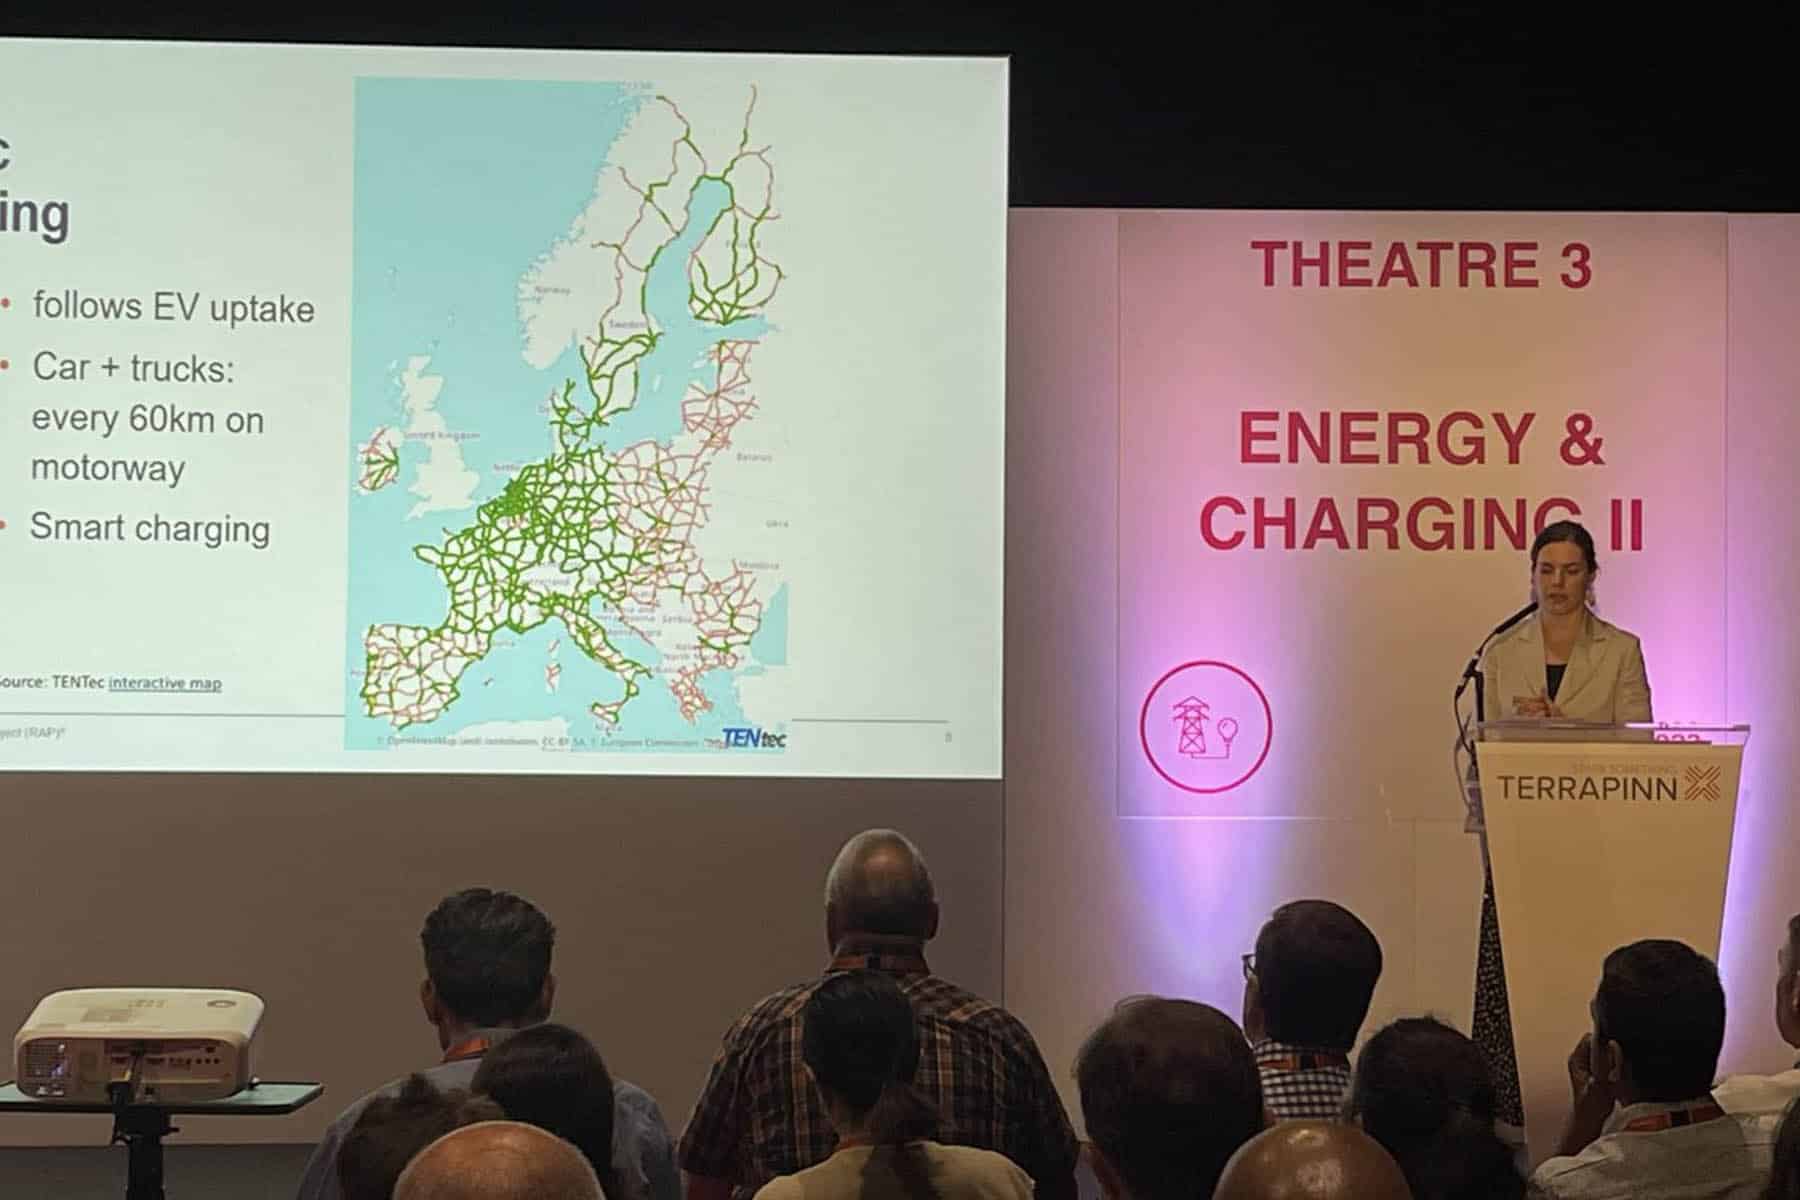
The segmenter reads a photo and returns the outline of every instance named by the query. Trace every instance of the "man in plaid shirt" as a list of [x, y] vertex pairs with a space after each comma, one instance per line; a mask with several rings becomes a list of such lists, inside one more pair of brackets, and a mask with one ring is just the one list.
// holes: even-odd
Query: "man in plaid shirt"
[[1324, 900], [1301, 900], [1280, 906], [1259, 933], [1254, 953], [1244, 955], [1244, 1028], [1254, 1047], [1268, 1112], [1273, 1120], [1335, 1119], [1352, 1082], [1349, 1053], [1365, 1020], [1383, 964], [1379, 942], [1365, 924], [1345, 908]]
[[[1038, 1200], [1074, 1200], [1078, 1142], [1036, 1044], [1024, 1026], [1003, 1009], [930, 973], [924, 954], [925, 943], [937, 933], [939, 913], [930, 874], [916, 847], [900, 833], [880, 829], [859, 834], [843, 847], [828, 875], [826, 893], [827, 934], [833, 957], [825, 973], [871, 968], [893, 974], [917, 1012], [922, 1049], [914, 1083], [937, 1103], [942, 1119], [937, 1141], [1002, 1152], [1035, 1179]], [[759, 1002], [727, 1031], [680, 1145], [680, 1165], [688, 1174], [687, 1200], [743, 1200], [771, 1179], [822, 1163], [836, 1149], [837, 1137], [821, 1099], [803, 1065], [801, 1013], [818, 980], [785, 989]]]

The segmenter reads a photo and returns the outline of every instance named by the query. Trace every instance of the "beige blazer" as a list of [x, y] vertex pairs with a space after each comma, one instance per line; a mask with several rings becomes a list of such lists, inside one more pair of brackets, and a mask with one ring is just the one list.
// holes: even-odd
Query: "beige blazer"
[[[1614, 723], [1652, 721], [1651, 693], [1638, 637], [1589, 613], [1576, 641], [1554, 703], [1568, 719]], [[1534, 615], [1490, 644], [1482, 660], [1486, 714], [1490, 720], [1513, 719], [1513, 698], [1545, 694], [1547, 681], [1541, 625]]]

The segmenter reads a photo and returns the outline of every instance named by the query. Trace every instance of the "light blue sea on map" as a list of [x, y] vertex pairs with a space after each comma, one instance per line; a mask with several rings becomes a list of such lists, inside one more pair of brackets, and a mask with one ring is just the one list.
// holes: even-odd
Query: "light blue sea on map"
[[749, 650], [751, 656], [764, 666], [783, 666], [787, 665], [789, 589], [786, 583], [779, 586], [765, 606], [761, 622], [750, 643]]
[[[409, 358], [429, 356], [425, 373], [444, 379], [436, 407], [450, 429], [480, 435], [459, 443], [464, 464], [480, 478], [470, 509], [408, 517], [419, 498], [408, 491], [430, 449], [416, 440], [403, 444], [399, 482], [375, 494], [351, 497], [345, 743], [352, 749], [380, 749], [396, 731], [387, 720], [366, 717], [360, 694], [364, 630], [379, 622], [435, 627], [447, 612], [442, 578], [412, 552], [475, 520], [475, 506], [496, 497], [512, 475], [504, 468], [542, 458], [553, 446], [543, 407], [548, 396], [583, 369], [573, 348], [541, 372], [525, 363], [516, 304], [520, 279], [586, 208], [609, 149], [650, 93], [639, 86], [529, 81], [367, 78], [357, 82], [355, 167], [350, 456], [379, 426], [405, 428], [399, 376]], [[448, 737], [473, 724], [563, 718], [574, 735], [589, 736], [596, 729], [588, 705], [619, 698], [621, 681], [578, 651], [559, 621], [522, 634], [500, 633], [495, 651], [462, 676], [462, 696], [440, 720], [400, 731], [404, 737]], [[689, 312], [685, 259], [727, 199], [722, 184], [699, 188], [681, 243], [665, 252], [649, 282], [650, 317], [663, 336], [643, 365], [637, 404], [601, 434], [610, 447], [679, 433], [679, 401], [691, 382], [717, 377], [704, 352], [721, 337], [760, 337], [769, 327], [760, 317], [723, 326], [696, 321]], [[729, 672], [711, 672], [701, 682], [714, 707], [697, 727], [686, 722], [662, 682], [648, 679], [624, 713], [631, 736], [682, 741], [746, 722]], [[763, 662], [785, 661], [785, 615], [778, 640], [767, 622], [754, 643]], [[559, 638], [560, 688], [550, 695], [543, 678], [551, 644]], [[630, 637], [618, 647], [636, 661], [655, 666], [655, 651]]]

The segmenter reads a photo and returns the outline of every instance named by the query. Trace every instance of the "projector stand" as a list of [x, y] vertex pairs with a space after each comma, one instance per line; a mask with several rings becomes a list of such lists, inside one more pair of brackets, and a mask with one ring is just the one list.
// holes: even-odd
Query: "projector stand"
[[124, 1143], [128, 1151], [126, 1200], [166, 1200], [163, 1185], [163, 1137], [178, 1131], [171, 1123], [168, 1109], [139, 1105], [119, 1105], [114, 1108], [113, 1144]]
[[125, 1086], [115, 1091], [113, 1104], [77, 1103], [32, 1097], [21, 1092], [14, 1082], [0, 1085], [0, 1116], [9, 1113], [63, 1114], [80, 1113], [113, 1116], [112, 1144], [124, 1143], [128, 1151], [126, 1200], [165, 1200], [163, 1138], [179, 1130], [171, 1123], [171, 1116], [194, 1115], [276, 1116], [295, 1112], [322, 1094], [323, 1086], [315, 1082], [286, 1083], [257, 1081], [230, 1097], [212, 1101], [181, 1101], [164, 1104], [134, 1100]]

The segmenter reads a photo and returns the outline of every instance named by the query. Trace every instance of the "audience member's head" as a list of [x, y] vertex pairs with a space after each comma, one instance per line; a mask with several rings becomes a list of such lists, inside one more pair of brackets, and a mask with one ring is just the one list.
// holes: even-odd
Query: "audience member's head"
[[621, 1195], [612, 1166], [614, 1123], [614, 1082], [599, 1052], [586, 1037], [565, 1025], [546, 1023], [523, 1030], [502, 1041], [483, 1056], [470, 1088], [496, 1101], [510, 1119], [542, 1128], [573, 1144], [589, 1160], [609, 1197]]
[[840, 1134], [859, 1132], [875, 1145], [895, 1145], [932, 1136], [940, 1119], [932, 1102], [912, 1084], [920, 1055], [916, 1016], [911, 1003], [890, 974], [861, 970], [830, 975], [814, 989], [803, 1009], [802, 1057]]
[[1724, 994], [1715, 965], [1680, 941], [1644, 940], [1619, 948], [1608, 955], [1593, 1003], [1592, 1069], [1596, 1078], [1607, 1082], [1620, 1102], [1676, 1102], [1710, 1094], [1723, 1041], [1726, 1015]]
[[1790, 1046], [1800, 1049], [1800, 915], [1795, 915], [1788, 923], [1786, 940], [1778, 955], [1778, 971], [1776, 991], [1776, 1023], [1783, 1038]]
[[394, 1200], [605, 1200], [598, 1179], [585, 1158], [574, 1146], [535, 1126], [509, 1121], [493, 1121], [463, 1127], [433, 1142], [408, 1164], [393, 1192]]
[[1075, 1065], [1083, 1117], [1096, 1154], [1094, 1166], [1109, 1200], [1188, 1200], [1209, 1196], [1227, 1159], [1264, 1126], [1263, 1096], [1256, 1061], [1239, 1027], [1221, 1011], [1197, 1002], [1150, 997], [1127, 1000], [1085, 1041]]
[[926, 941], [937, 934], [939, 913], [932, 877], [918, 848], [901, 833], [883, 829], [865, 831], [850, 839], [839, 852], [828, 874], [825, 894], [828, 941], [834, 951], [848, 937], [882, 937]]
[[550, 969], [555, 933], [552, 923], [531, 903], [511, 893], [474, 887], [447, 897], [427, 916], [421, 934], [427, 977], [420, 992], [427, 1016], [438, 1029], [441, 1043], [447, 1048], [457, 1036], [481, 1027], [519, 1027], [548, 1019], [556, 983]]
[[1415, 1200], [1514, 1200], [1524, 1194], [1525, 1183], [1513, 1163], [1512, 1151], [1495, 1133], [1497, 1099], [1490, 1065], [1477, 1045], [1461, 1033], [1429, 1017], [1398, 1020], [1371, 1036], [1360, 1052], [1346, 1112], [1400, 1164]]
[[1382, 953], [1376, 937], [1362, 921], [1342, 906], [1324, 900], [1299, 900], [1279, 907], [1257, 936], [1253, 962], [1247, 966], [1244, 1002], [1244, 1028], [1253, 1042], [1268, 1038], [1289, 1045], [1349, 1052], [1367, 1015], [1382, 966]]
[[1340, 1122], [1292, 1121], [1280, 1123], [1254, 1138], [1232, 1157], [1219, 1181], [1214, 1200], [1409, 1200], [1408, 1183], [1400, 1167], [1381, 1146], [1356, 1126]]
[[345, 1138], [337, 1158], [337, 1175], [344, 1200], [390, 1200], [395, 1184], [410, 1160], [420, 1151], [440, 1137], [460, 1127], [504, 1117], [497, 1103], [462, 1090], [440, 1091], [423, 1075], [413, 1074], [394, 1095], [378, 1095], [365, 1106]]
[[1774, 1150], [1769, 1182], [1763, 1194], [1763, 1200], [1800, 1200], [1800, 1114], [1800, 1100], [1789, 1104], [1783, 1116]]

